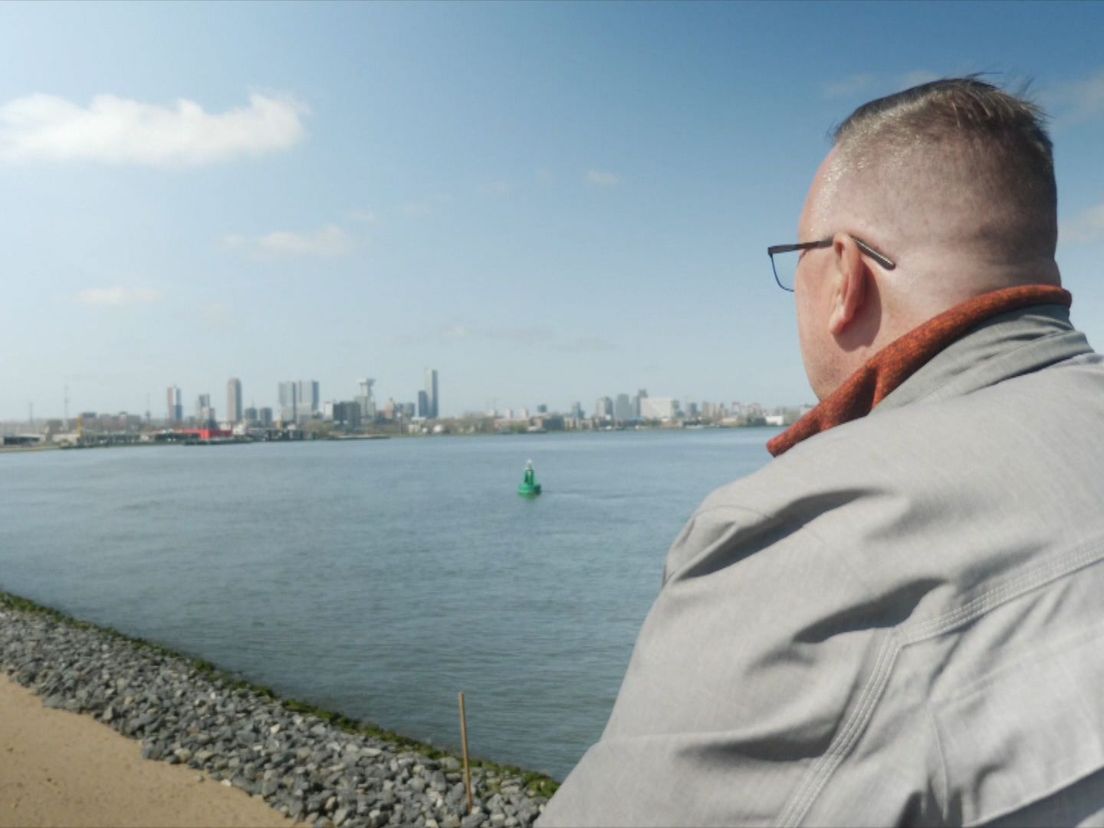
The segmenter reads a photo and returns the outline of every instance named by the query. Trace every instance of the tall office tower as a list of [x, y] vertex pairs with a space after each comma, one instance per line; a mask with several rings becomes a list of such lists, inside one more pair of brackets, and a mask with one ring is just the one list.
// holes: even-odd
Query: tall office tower
[[428, 412], [426, 416], [432, 419], [439, 418], [438, 371], [435, 369], [426, 369], [425, 376], [425, 389], [427, 397]]
[[180, 388], [175, 386], [169, 386], [167, 389], [167, 413], [166, 420], [168, 424], [173, 424], [180, 423], [183, 419], [182, 393]]
[[278, 383], [278, 400], [281, 420], [286, 423], [291, 422], [299, 422], [310, 419], [312, 415], [320, 410], [319, 382], [311, 380], [307, 381], [301, 380], [282, 382]]
[[227, 402], [226, 415], [228, 420], [232, 423], [239, 423], [242, 419], [242, 385], [240, 379], [232, 378], [227, 382]]
[[273, 424], [273, 410], [269, 407], [261, 407], [258, 412], [258, 420], [262, 427], [271, 427]]
[[628, 394], [623, 393], [617, 395], [614, 405], [613, 416], [615, 420], [624, 422], [634, 419], [635, 415], [633, 408], [632, 402]]
[[417, 416], [421, 418], [429, 418], [429, 410], [428, 393], [424, 390], [420, 390], [418, 393], [417, 406]]
[[375, 380], [370, 378], [366, 378], [358, 381], [359, 393], [355, 401], [361, 406], [361, 415], [362, 419], [372, 419], [375, 415], [375, 403], [372, 396], [372, 390]]
[[584, 412], [581, 405], [581, 402], [575, 401], [571, 408], [571, 415], [573, 419], [580, 420], [584, 419]]
[[278, 383], [278, 397], [279, 417], [282, 422], [297, 422], [298, 415], [297, 394], [297, 386], [295, 382], [287, 381]]
[[609, 396], [604, 396], [597, 399], [595, 403], [594, 414], [593, 416], [598, 419], [611, 419], [613, 416], [613, 402]]
[[299, 417], [309, 417], [320, 410], [320, 401], [319, 384], [317, 381], [309, 380], [308, 381], [300, 380], [297, 384], [297, 399], [298, 413]]
[[196, 410], [196, 418], [200, 423], [205, 425], [213, 423], [216, 419], [216, 409], [211, 405], [210, 394], [203, 394], [198, 396]]
[[646, 389], [638, 389], [637, 395], [633, 399], [634, 414], [639, 419], [642, 415], [643, 401], [649, 397]]

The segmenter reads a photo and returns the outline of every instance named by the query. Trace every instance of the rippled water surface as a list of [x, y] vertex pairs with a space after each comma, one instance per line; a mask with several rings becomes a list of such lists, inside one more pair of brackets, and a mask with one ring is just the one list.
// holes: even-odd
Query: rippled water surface
[[[563, 776], [602, 731], [641, 623], [657, 592], [665, 551], [692, 510], [712, 488], [755, 470], [769, 459], [763, 445], [773, 431], [634, 432], [193, 447], [171, 446], [0, 455], [0, 588], [208, 660], [287, 694], [445, 746], [458, 744], [456, 692], [466, 692], [471, 746], [475, 754]], [[515, 495], [523, 464], [532, 457], [545, 494], [531, 501]]]

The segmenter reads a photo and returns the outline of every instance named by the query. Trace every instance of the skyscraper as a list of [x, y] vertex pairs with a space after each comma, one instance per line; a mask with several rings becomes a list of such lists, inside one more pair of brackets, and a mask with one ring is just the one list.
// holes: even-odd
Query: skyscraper
[[319, 411], [320, 407], [320, 387], [318, 382], [311, 380], [305, 381], [301, 380], [298, 384], [298, 403], [301, 415], [305, 414], [309, 416]]
[[226, 415], [228, 420], [232, 423], [239, 423], [242, 419], [242, 385], [240, 379], [232, 378], [227, 382], [227, 402]]
[[284, 423], [297, 421], [297, 390], [296, 383], [291, 381], [286, 381], [278, 383], [278, 395], [279, 417]]
[[375, 404], [372, 394], [372, 390], [375, 380], [370, 378], [366, 378], [358, 381], [359, 393], [355, 401], [361, 406], [361, 417], [367, 421], [375, 417]]
[[319, 382], [311, 380], [307, 381], [294, 381], [280, 382], [278, 386], [278, 398], [281, 420], [285, 422], [298, 422], [309, 419], [315, 413], [319, 411]]
[[635, 414], [632, 402], [628, 394], [622, 393], [618, 394], [614, 402], [613, 416], [616, 421], [625, 422], [635, 419]]
[[439, 418], [438, 378], [438, 373], [436, 369], [426, 369], [425, 376], [425, 392], [427, 396], [427, 417], [432, 419]]
[[197, 397], [196, 412], [196, 420], [202, 425], [207, 425], [212, 424], [215, 420], [215, 410], [211, 403], [209, 394], [202, 394]]
[[183, 419], [182, 393], [180, 388], [175, 386], [169, 386], [167, 389], [167, 409], [166, 422], [169, 424], [175, 424], [180, 423]]

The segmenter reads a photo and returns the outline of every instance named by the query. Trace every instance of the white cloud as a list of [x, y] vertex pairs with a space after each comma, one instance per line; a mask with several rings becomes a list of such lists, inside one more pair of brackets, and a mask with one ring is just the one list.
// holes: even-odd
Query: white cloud
[[586, 174], [586, 180], [591, 184], [598, 186], [608, 187], [618, 184], [620, 180], [618, 176], [611, 172], [591, 169]]
[[579, 336], [572, 339], [557, 344], [555, 347], [559, 350], [578, 353], [598, 353], [616, 350], [616, 346], [609, 341], [603, 338], [595, 336]]
[[353, 210], [348, 215], [350, 220], [366, 224], [374, 224], [376, 221], [376, 215], [373, 211], [367, 210]]
[[160, 292], [152, 289], [144, 288], [129, 288], [121, 286], [113, 286], [104, 288], [88, 288], [80, 291], [73, 297], [79, 302], [90, 305], [99, 306], [117, 306], [153, 303], [161, 299]]
[[1049, 86], [1040, 93], [1050, 109], [1054, 110], [1057, 123], [1068, 124], [1081, 123], [1104, 115], [1104, 70], [1100, 70], [1094, 75], [1082, 80]]
[[927, 70], [921, 69], [911, 71], [902, 75], [899, 79], [902, 89], [904, 89], [938, 80], [941, 76], [936, 73]]
[[254, 155], [288, 148], [301, 141], [305, 133], [300, 117], [307, 110], [295, 101], [256, 94], [250, 96], [249, 105], [216, 114], [205, 112], [199, 104], [182, 98], [173, 106], [164, 106], [106, 95], [95, 96], [87, 108], [52, 95], [37, 94], [11, 100], [0, 106], [0, 161], [91, 161], [114, 164], [136, 164], [159, 167], [190, 166], [224, 161], [239, 155]]
[[453, 198], [448, 194], [442, 193], [438, 193], [420, 200], [407, 202], [400, 207], [400, 211], [406, 216], [412, 218], [423, 218], [434, 214], [438, 208], [451, 202]]
[[1104, 241], [1104, 202], [1084, 211], [1068, 222], [1064, 222], [1060, 225], [1059, 238], [1061, 243], [1089, 243], [1099, 241]]
[[515, 187], [509, 182], [503, 180], [499, 180], [490, 183], [487, 188], [492, 194], [500, 196], [506, 196], [511, 194]]
[[846, 78], [824, 84], [824, 95], [829, 98], [848, 97], [867, 91], [876, 84], [876, 76], [866, 73], [852, 75]]
[[257, 258], [266, 258], [296, 256], [309, 256], [332, 257], [343, 255], [351, 251], [353, 245], [352, 240], [342, 228], [336, 225], [329, 225], [313, 233], [300, 233], [285, 231], [278, 231], [257, 237], [247, 237], [235, 234], [225, 236], [223, 242], [229, 247], [243, 250]]
[[823, 85], [823, 96], [830, 99], [855, 97], [861, 95], [869, 97], [889, 94], [939, 79], [941, 75], [926, 69], [916, 69], [900, 74], [858, 73]]
[[471, 335], [472, 331], [462, 324], [456, 324], [446, 327], [442, 332], [442, 336], [448, 339], [461, 339], [466, 338]]

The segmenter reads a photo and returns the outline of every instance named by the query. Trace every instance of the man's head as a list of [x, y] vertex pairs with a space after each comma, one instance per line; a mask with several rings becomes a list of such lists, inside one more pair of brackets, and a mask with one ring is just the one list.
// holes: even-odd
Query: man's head
[[[973, 77], [932, 82], [862, 105], [836, 130], [834, 146], [814, 177], [799, 225], [800, 241], [833, 238], [833, 246], [803, 253], [796, 280], [799, 329], [805, 367], [814, 390], [822, 399], [879, 349], [931, 317], [973, 296], [1017, 284], [1060, 283], [1054, 256], [1057, 237], [1056, 194], [1051, 145], [1038, 107]], [[881, 267], [855, 244], [856, 237], [888, 255], [898, 266], [891, 271]]]

